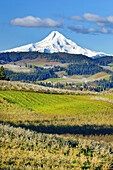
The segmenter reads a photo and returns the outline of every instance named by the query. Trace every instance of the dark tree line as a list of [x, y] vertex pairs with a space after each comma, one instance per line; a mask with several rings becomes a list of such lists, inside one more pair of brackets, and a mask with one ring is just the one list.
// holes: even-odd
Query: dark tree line
[[60, 53], [56, 53], [50, 54], [46, 53], [34, 52], [8, 52], [4, 53], [0, 53], [0, 63], [16, 62], [17, 61], [24, 59], [29, 59], [33, 60], [31, 59], [41, 58], [45, 58], [47, 62], [48, 61], [52, 61], [64, 63], [88, 63], [86, 62], [90, 63], [102, 65], [108, 65], [108, 64], [113, 62], [113, 56], [106, 56], [94, 59], [92, 59], [84, 55], [80, 54], [76, 54]]
[[72, 75], [76, 74], [81, 75], [93, 75], [93, 74], [103, 71], [108, 72], [110, 71], [105, 70], [101, 67], [95, 64], [84, 63], [82, 64], [73, 64], [69, 65], [66, 71], [68, 75]]
[[113, 56], [105, 56], [103, 57], [99, 57], [101, 58], [94, 59], [94, 63], [97, 64], [104, 66], [106, 66], [110, 63], [113, 63]]
[[0, 69], [0, 80], [6, 80], [6, 76], [5, 71], [3, 66], [1, 66]]
[[58, 82], [54, 85], [50, 82], [45, 82], [47, 83], [41, 82], [37, 83], [42, 86], [49, 87], [60, 88], [64, 88], [65, 86], [65, 84], [63, 84], [59, 82]]
[[81, 63], [87, 62], [91, 62], [94, 60], [90, 58], [81, 54], [76, 54], [60, 53], [55, 53], [51, 54], [36, 52], [7, 52], [5, 53], [0, 53], [0, 61], [1, 63], [14, 62], [24, 59], [29, 59], [33, 60], [31, 59], [41, 58], [45, 58], [47, 62], [51, 61], [65, 63], [78, 63], [83, 62]]
[[96, 87], [93, 89], [97, 89], [97, 91], [102, 90], [100, 91], [106, 90], [110, 90], [108, 89], [113, 88], [113, 73], [109, 80], [101, 79], [103, 80], [97, 80], [93, 82], [89, 82], [88, 81], [87, 86], [90, 86], [90, 88]]
[[34, 82], [40, 80], [44, 80], [50, 78], [56, 78], [57, 76], [52, 69], [49, 69], [37, 68], [36, 71], [28, 73], [20, 72], [15, 72], [7, 70], [5, 70], [6, 76], [7, 78], [8, 76], [10, 80], [15, 81], [21, 81], [30, 82], [30, 81]]
[[62, 71], [66, 71], [67, 73], [67, 75], [71, 75], [75, 74], [82, 75], [92, 75], [99, 72], [103, 71], [106, 72], [111, 73], [111, 71], [103, 69], [103, 68], [95, 64], [92, 64], [84, 63], [82, 64], [72, 64], [65, 68], [64, 67], [56, 66], [53, 68], [46, 69], [39, 67], [35, 67], [35, 71], [33, 72], [28, 73], [20, 72], [15, 72], [7, 70], [5, 70], [6, 78], [8, 78], [13, 81], [23, 81], [28, 82], [30, 81], [35, 82], [39, 80], [44, 80], [50, 78], [55, 78], [59, 77], [54, 73], [57, 72]]

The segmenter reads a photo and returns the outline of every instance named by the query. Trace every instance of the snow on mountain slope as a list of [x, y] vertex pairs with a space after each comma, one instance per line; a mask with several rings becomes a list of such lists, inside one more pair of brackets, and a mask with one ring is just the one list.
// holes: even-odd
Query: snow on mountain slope
[[99, 57], [106, 55], [105, 53], [101, 52], [97, 52], [89, 50], [85, 48], [83, 48], [77, 45], [77, 44], [70, 40], [66, 38], [61, 34], [57, 31], [54, 31], [50, 33], [46, 38], [39, 42], [30, 44], [23, 46], [22, 46], [8, 50], [4, 51], [5, 52], [25, 52], [36, 51], [41, 52], [48, 53], [63, 52], [73, 54], [82, 54], [87, 56], [90, 57], [94, 58]]

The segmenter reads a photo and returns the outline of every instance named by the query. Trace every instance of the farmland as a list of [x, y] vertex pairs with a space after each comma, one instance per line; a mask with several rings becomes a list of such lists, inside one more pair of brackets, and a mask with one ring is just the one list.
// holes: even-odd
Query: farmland
[[1, 159], [0, 166], [1, 169], [5, 169], [10, 168], [17, 169], [21, 168], [26, 169], [84, 169], [112, 169], [113, 167], [112, 163], [113, 159], [113, 142], [112, 144], [113, 138], [113, 95], [111, 94], [104, 95], [94, 94], [87, 95], [87, 94], [68, 95], [64, 94], [48, 94], [32, 92], [6, 91], [0, 91], [0, 154]]
[[46, 83], [47, 82], [51, 82], [52, 84], [59, 83], [57, 82], [65, 84], [68, 83], [76, 83], [74, 84], [85, 82], [92, 82], [96, 80], [106, 79], [110, 79], [110, 77], [111, 75], [104, 72], [100, 72], [93, 75], [77, 75], [67, 76], [65, 72], [64, 71], [60, 72], [57, 72], [55, 73], [61, 76], [61, 78], [51, 78], [41, 81], [36, 81], [38, 82], [42, 82]]
[[[112, 113], [113, 105], [112, 107], [111, 103], [107, 103], [103, 101], [95, 101], [91, 100], [92, 98], [91, 94], [90, 96], [83, 95], [85, 96], [77, 95], [79, 96], [71, 95], [61, 95], [43, 94], [36, 93], [20, 92], [15, 92], [5, 91], [1, 91], [0, 93], [0, 97], [10, 102], [15, 103], [28, 109], [30, 109], [41, 113], [48, 114], [57, 114], [64, 115], [64, 114], [68, 115], [72, 115], [76, 113], [82, 113], [86, 114], [94, 112], [98, 110], [98, 112], [106, 112], [108, 109], [110, 113], [111, 111]], [[112, 94], [111, 96], [107, 96], [104, 98], [108, 97], [109, 99], [113, 98]]]

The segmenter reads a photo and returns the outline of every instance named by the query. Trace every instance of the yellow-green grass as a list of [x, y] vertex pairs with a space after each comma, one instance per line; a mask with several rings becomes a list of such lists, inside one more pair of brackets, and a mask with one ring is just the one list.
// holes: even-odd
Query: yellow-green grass
[[[69, 137], [73, 136], [76, 138], [80, 138], [91, 139], [99, 141], [103, 140], [107, 142], [113, 142], [113, 105], [112, 101], [113, 99], [113, 95], [100, 96], [96, 95], [95, 96], [89, 95], [80, 95], [82, 96], [76, 95], [57, 95], [45, 94], [18, 92], [0, 91], [0, 122], [5, 124], [9, 124], [13, 126], [20, 127], [32, 130], [38, 132], [52, 134], [58, 134]], [[110, 99], [104, 101], [105, 98]]]
[[[110, 103], [102, 101], [95, 101], [91, 100], [92, 96], [90, 95], [78, 96], [80, 95], [61, 95], [45, 94], [35, 93], [23, 92], [19, 92], [1, 91], [0, 93], [0, 97], [7, 100], [7, 101], [18, 104], [21, 106], [26, 108], [29, 109], [40, 112], [40, 113], [49, 114], [69, 114], [71, 115], [77, 113], [84, 113], [86, 114], [91, 113], [96, 111], [101, 112], [106, 112], [108, 109], [111, 113], [113, 109], [113, 105]], [[111, 94], [110, 98], [112, 98], [113, 97]]]
[[64, 78], [51, 78], [41, 81], [36, 81], [38, 82], [42, 82], [46, 83], [47, 82], [48, 83], [49, 82], [53, 83], [64, 80]]
[[[53, 66], [57, 66], [66, 67], [71, 63], [65, 63], [63, 64], [59, 62], [48, 62], [44, 60], [35, 61], [35, 59], [32, 63], [32, 60], [29, 60], [28, 64], [35, 66], [42, 67], [46, 66], [44, 65]], [[21, 65], [23, 62], [20, 62]], [[26, 63], [27, 63], [27, 62], [26, 61]]]
[[[76, 169], [80, 170], [85, 169], [100, 169], [105, 170], [113, 168], [113, 155], [112, 157], [113, 151], [113, 95], [65, 95], [45, 94], [25, 92], [4, 91], [0, 91], [0, 159], [0, 169], [68, 169]], [[7, 124], [9, 125], [2, 125]]]
[[69, 76], [69, 78], [76, 79], [88, 78], [90, 76], [88, 75], [78, 75], [74, 74], [74, 75]]
[[98, 73], [97, 73], [89, 77], [91, 79], [98, 79], [96, 78], [101, 79], [110, 77], [110, 74], [104, 72], [100, 72]]
[[76, 75], [71, 75], [73, 76], [68, 76], [73, 79], [78, 79], [78, 76]]
[[65, 85], [67, 81], [68, 83], [72, 81], [70, 80], [69, 82], [68, 78], [50, 78], [42, 81], [36, 81], [40, 83], [40, 82], [47, 83], [45, 82], [49, 83], [50, 82], [54, 85], [57, 83], [61, 83]]
[[57, 135], [45, 134], [37, 133], [33, 131], [27, 130], [20, 128], [16, 128], [12, 126], [6, 125], [0, 125], [0, 169], [47, 169], [45, 170], [53, 169], [51, 170], [58, 169], [63, 169], [61, 170], [68, 169], [80, 170], [85, 169], [100, 169], [104, 170], [111, 169], [113, 168], [113, 164], [112, 149], [113, 144], [110, 144], [102, 142], [98, 142], [87, 140], [82, 140], [74, 138], [65, 138]]
[[111, 63], [107, 65], [112, 66], [113, 66], [113, 63]]
[[61, 77], [63, 76], [67, 76], [67, 75], [66, 71], [59, 71], [54, 73]]
[[110, 74], [109, 76], [105, 76], [104, 79], [109, 80], [111, 76]]

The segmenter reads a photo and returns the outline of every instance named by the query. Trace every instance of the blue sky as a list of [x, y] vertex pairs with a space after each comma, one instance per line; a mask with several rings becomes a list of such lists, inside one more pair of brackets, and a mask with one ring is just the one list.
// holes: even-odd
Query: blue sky
[[51, 31], [56, 30], [82, 47], [97, 51], [102, 51], [106, 53], [113, 54], [113, 0], [55, 0], [0, 0], [0, 51], [10, 49], [19, 46], [31, 43], [34, 43], [39, 41], [46, 37]]

